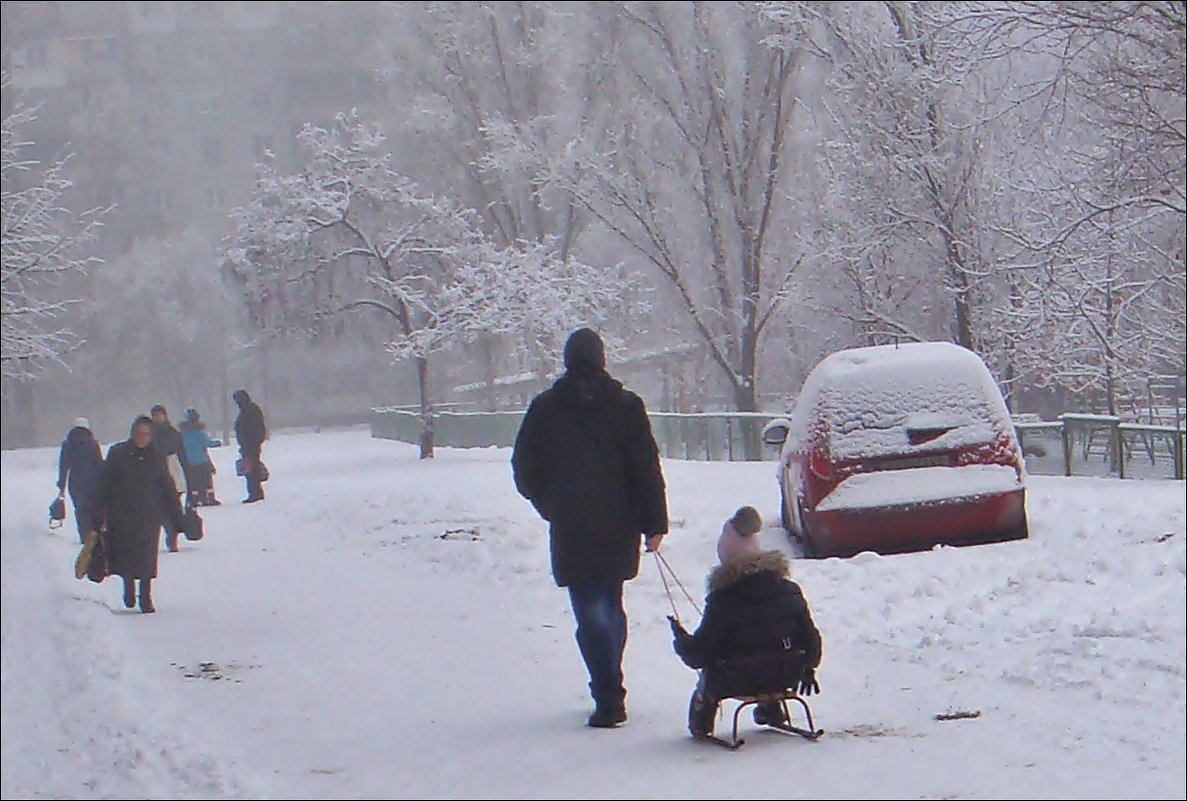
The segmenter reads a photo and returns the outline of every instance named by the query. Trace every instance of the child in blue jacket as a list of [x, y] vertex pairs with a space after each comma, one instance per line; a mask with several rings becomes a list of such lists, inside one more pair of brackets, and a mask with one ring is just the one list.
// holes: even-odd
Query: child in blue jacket
[[216, 505], [222, 504], [215, 496], [213, 488], [213, 476], [216, 471], [207, 451], [208, 447], [221, 447], [221, 441], [212, 438], [207, 434], [204, 423], [195, 408], [188, 408], [185, 414], [185, 419], [179, 426], [182, 442], [187, 460], [186, 479], [189, 490], [189, 506]]

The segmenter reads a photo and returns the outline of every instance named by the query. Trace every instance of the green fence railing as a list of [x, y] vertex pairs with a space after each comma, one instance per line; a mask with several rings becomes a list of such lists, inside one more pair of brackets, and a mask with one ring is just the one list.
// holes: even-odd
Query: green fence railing
[[1078, 414], [1063, 414], [1057, 422], [1028, 423], [1016, 422], [1015, 427], [1026, 462], [1028, 472], [1036, 474], [1076, 476], [1111, 476], [1123, 478], [1145, 478], [1184, 479], [1187, 448], [1187, 432], [1174, 427], [1125, 423], [1113, 416]]
[[[1187, 465], [1187, 432], [1173, 427], [1123, 423], [1119, 418], [1099, 415], [1064, 414], [1057, 422], [1014, 422], [1029, 473], [1047, 475], [1183, 479]], [[762, 445], [761, 434], [764, 425], [778, 415], [767, 413], [701, 413], [687, 414], [654, 412], [648, 413], [661, 454], [667, 458], [706, 461], [739, 461], [778, 458], [778, 448]], [[522, 418], [523, 411], [487, 412], [438, 411], [432, 420], [436, 446], [462, 448], [512, 446]], [[383, 408], [371, 410], [372, 437], [419, 443], [420, 423], [418, 413], [404, 409]]]

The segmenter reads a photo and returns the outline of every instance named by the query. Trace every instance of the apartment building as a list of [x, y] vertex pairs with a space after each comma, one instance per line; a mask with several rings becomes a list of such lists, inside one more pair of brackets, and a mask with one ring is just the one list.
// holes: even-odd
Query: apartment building
[[[73, 203], [79, 207], [118, 206], [104, 233], [104, 247], [116, 253], [135, 238], [196, 225], [216, 236], [225, 231], [227, 211], [250, 198], [255, 163], [270, 150], [285, 164], [293, 160], [294, 135], [306, 121], [326, 121], [340, 110], [383, 103], [383, 87], [369, 62], [383, 4], [344, 2], [3, 2], [3, 65], [13, 81], [7, 94], [18, 94], [41, 107], [34, 137], [40, 158], [72, 151]], [[5, 97], [6, 110], [16, 98]]]

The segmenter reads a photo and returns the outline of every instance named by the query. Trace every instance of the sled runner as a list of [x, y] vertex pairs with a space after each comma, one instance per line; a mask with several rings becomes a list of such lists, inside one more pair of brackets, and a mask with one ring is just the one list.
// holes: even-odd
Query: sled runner
[[[745, 740], [739, 737], [738, 731], [741, 712], [747, 707], [766, 702], [778, 702], [783, 712], [784, 722], [773, 722], [758, 724], [765, 727], [800, 736], [813, 741], [824, 735], [824, 730], [815, 728], [810, 708], [805, 700], [794, 691], [789, 690], [751, 695], [738, 695], [728, 696], [721, 700], [732, 699], [739, 702], [734, 712], [731, 740], [713, 735], [696, 736], [694, 739], [720, 746], [729, 750], [737, 750], [745, 744]], [[803, 709], [808, 728], [802, 728], [793, 724], [788, 701], [797, 701]]]

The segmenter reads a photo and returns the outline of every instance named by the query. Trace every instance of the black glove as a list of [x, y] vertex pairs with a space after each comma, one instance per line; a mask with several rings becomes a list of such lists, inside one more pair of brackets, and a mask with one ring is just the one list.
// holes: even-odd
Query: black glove
[[797, 694], [803, 696], [810, 695], [814, 693], [819, 694], [820, 688], [815, 676], [813, 668], [806, 668], [801, 676], [797, 690]]
[[679, 654], [681, 650], [683, 643], [690, 638], [689, 633], [685, 630], [680, 622], [673, 616], [669, 615], [668, 619], [673, 636], [673, 649]]

